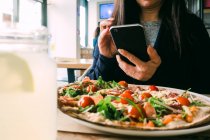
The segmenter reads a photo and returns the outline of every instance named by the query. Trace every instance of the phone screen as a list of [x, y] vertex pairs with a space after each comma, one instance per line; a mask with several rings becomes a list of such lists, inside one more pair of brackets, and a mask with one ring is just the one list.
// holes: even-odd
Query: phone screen
[[[130, 24], [130, 25], [112, 26], [110, 29], [111, 35], [117, 49], [122, 49], [126, 50], [140, 59], [144, 61], [148, 61], [149, 59], [149, 57], [147, 51], [146, 39], [145, 38], [144, 31], [143, 27], [139, 24]], [[123, 60], [129, 63], [131, 63], [129, 60], [122, 56], [121, 56]]]

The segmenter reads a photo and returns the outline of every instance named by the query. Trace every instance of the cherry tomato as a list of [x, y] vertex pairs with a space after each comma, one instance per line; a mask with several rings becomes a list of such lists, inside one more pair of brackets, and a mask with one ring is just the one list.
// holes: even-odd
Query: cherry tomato
[[78, 105], [84, 108], [91, 105], [95, 105], [93, 99], [91, 97], [87, 96], [83, 96], [79, 101], [78, 103], [80, 104]]
[[132, 96], [133, 92], [129, 90], [125, 90], [120, 96], [121, 98], [120, 102], [123, 104], [128, 104], [127, 100], [126, 99], [126, 98], [132, 101], [134, 101], [134, 98]]
[[86, 89], [86, 90], [88, 93], [91, 92], [95, 92], [99, 89], [94, 85], [89, 85]]
[[90, 78], [86, 76], [85, 78], [84, 76], [84, 80], [83, 78], [82, 83], [90, 82]]
[[139, 109], [139, 110], [135, 107], [133, 106], [129, 108], [128, 109], [128, 115], [132, 118], [138, 119], [139, 118], [144, 118], [144, 111], [143, 107], [139, 104], [137, 104], [137, 105]]
[[152, 97], [153, 96], [149, 93], [145, 93], [147, 92], [143, 93], [139, 96], [140, 101], [141, 100], [145, 100], [144, 99]]
[[190, 104], [189, 100], [186, 98], [181, 96], [175, 99], [182, 105], [189, 106]]
[[128, 83], [125, 81], [119, 81], [118, 84], [126, 88], [128, 87]]
[[159, 89], [154, 85], [150, 85], [148, 88], [149, 90], [154, 91], [158, 91]]

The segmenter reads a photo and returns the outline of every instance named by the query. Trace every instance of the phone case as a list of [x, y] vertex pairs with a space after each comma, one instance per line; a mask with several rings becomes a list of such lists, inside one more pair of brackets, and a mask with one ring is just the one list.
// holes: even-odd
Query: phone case
[[[140, 59], [144, 61], [148, 61], [149, 59], [149, 57], [147, 51], [146, 39], [145, 38], [143, 26], [139, 24], [130, 24], [130, 25], [112, 26], [110, 29], [111, 35], [117, 49], [124, 49], [126, 50]], [[127, 61], [125, 62], [131, 63], [130, 61], [122, 56], [121, 56], [123, 60]]]

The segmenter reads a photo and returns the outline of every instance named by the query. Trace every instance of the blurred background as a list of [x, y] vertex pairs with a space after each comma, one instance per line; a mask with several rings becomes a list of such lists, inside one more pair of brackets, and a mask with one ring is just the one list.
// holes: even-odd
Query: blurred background
[[[112, 13], [114, 7], [113, 0], [0, 0], [0, 24], [5, 26], [9, 26], [13, 23], [17, 23], [34, 26], [44, 26], [48, 28], [50, 34], [49, 39], [49, 55], [54, 58], [55, 57], [83, 58], [92, 58], [93, 45], [94, 33], [96, 28], [101, 21], [110, 17]], [[198, 16], [202, 18], [210, 35], [210, 0], [186, 0], [188, 9], [194, 13]], [[66, 69], [61, 69], [61, 67], [58, 71], [58, 80], [67, 80]]]

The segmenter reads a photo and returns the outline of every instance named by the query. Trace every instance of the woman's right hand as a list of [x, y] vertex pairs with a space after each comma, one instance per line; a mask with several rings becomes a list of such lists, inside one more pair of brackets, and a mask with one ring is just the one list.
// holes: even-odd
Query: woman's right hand
[[98, 45], [100, 54], [108, 58], [110, 58], [114, 57], [117, 51], [117, 50], [111, 37], [110, 31], [109, 30], [110, 28], [113, 24], [114, 19], [112, 18], [110, 18], [110, 19], [102, 21], [100, 24], [100, 33], [98, 41]]

